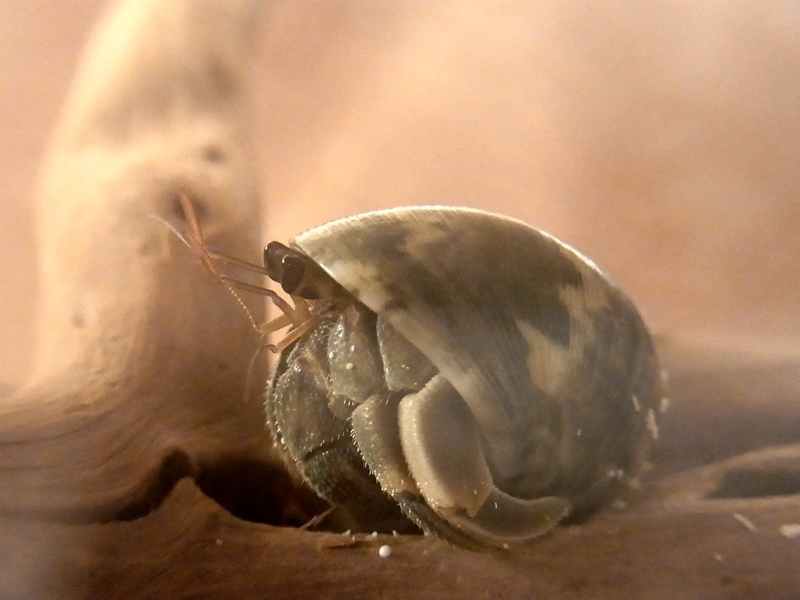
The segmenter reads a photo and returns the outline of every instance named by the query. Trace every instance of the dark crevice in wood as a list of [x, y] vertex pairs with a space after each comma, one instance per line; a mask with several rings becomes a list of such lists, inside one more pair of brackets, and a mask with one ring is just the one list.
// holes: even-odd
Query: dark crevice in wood
[[732, 470], [724, 475], [718, 487], [707, 497], [711, 499], [734, 498], [758, 498], [782, 496], [800, 495], [800, 470], [778, 469], [766, 469], [762, 470], [750, 469], [742, 469], [740, 470]]
[[280, 523], [281, 510], [287, 499], [289, 487], [288, 475], [275, 466], [256, 461], [238, 457], [225, 457], [210, 467], [203, 470], [196, 476], [195, 481], [201, 491], [235, 516], [247, 521], [269, 523]]
[[165, 456], [154, 479], [140, 497], [120, 510], [109, 519], [109, 521], [128, 521], [143, 517], [159, 507], [180, 480], [192, 474], [194, 469], [188, 456], [182, 450], [174, 450]]
[[238, 518], [247, 521], [281, 526], [300, 527], [329, 506], [309, 489], [294, 481], [283, 467], [278, 465], [236, 456], [228, 456], [201, 470], [195, 478], [196, 484], [204, 494]]

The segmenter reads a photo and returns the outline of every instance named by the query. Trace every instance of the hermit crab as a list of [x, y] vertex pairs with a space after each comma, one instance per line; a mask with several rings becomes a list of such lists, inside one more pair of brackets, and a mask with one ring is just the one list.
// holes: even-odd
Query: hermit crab
[[[515, 219], [468, 208], [425, 206], [371, 212], [331, 222], [295, 236], [288, 247], [273, 242], [265, 248], [265, 267], [253, 267], [271, 276], [295, 302], [280, 301], [284, 314], [263, 329], [270, 331], [289, 326], [266, 397], [267, 424], [288, 463], [316, 492], [369, 527], [391, 522], [400, 513], [424, 530], [462, 547], [501, 546], [539, 536], [566, 518], [583, 518], [633, 483], [653, 440], [654, 411], [662, 395], [658, 366], [650, 335], [633, 303], [588, 259], [556, 239]], [[189, 242], [216, 274], [216, 263], [234, 260], [204, 248], [198, 224]]]

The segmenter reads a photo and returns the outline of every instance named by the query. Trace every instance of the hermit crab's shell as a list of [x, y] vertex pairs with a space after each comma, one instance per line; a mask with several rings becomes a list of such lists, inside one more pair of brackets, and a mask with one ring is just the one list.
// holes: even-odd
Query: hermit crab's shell
[[592, 262], [556, 239], [514, 219], [477, 210], [442, 207], [409, 207], [363, 214], [329, 223], [296, 236], [290, 243], [315, 261], [351, 294], [393, 326], [425, 354], [460, 393], [479, 424], [489, 465], [497, 487], [516, 497], [560, 496], [568, 498], [578, 512], [606, 499], [638, 467], [651, 441], [646, 422], [660, 398], [658, 371], [650, 337], [635, 307]]

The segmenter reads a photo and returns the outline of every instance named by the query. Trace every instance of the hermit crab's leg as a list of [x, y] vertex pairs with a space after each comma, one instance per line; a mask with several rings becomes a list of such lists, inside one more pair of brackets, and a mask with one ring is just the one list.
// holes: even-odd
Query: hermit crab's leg
[[[322, 314], [311, 314], [309, 311], [307, 318], [299, 324], [292, 327], [279, 342], [269, 347], [272, 351], [277, 353], [281, 351], [310, 331], [319, 323]], [[305, 310], [308, 311], [307, 303], [303, 298], [297, 306], [304, 306]], [[258, 328], [261, 333], [268, 333], [273, 330]], [[274, 320], [261, 326], [265, 328], [270, 327]], [[279, 316], [276, 320], [282, 318]]]

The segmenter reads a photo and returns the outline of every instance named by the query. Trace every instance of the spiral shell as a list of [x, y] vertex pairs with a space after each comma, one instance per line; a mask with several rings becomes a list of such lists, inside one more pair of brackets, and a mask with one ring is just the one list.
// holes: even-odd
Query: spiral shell
[[310, 332], [284, 351], [267, 394], [268, 424], [288, 459], [319, 494], [346, 507], [369, 526], [391, 517], [397, 507], [421, 528], [461, 546], [501, 545], [541, 535], [569, 514], [580, 518], [609, 500], [637, 475], [653, 439], [652, 420], [661, 397], [659, 370], [648, 330], [631, 301], [589, 260], [556, 239], [514, 219], [472, 209], [441, 207], [410, 207], [357, 215], [314, 228], [293, 238], [290, 245], [315, 263], [344, 290]]

